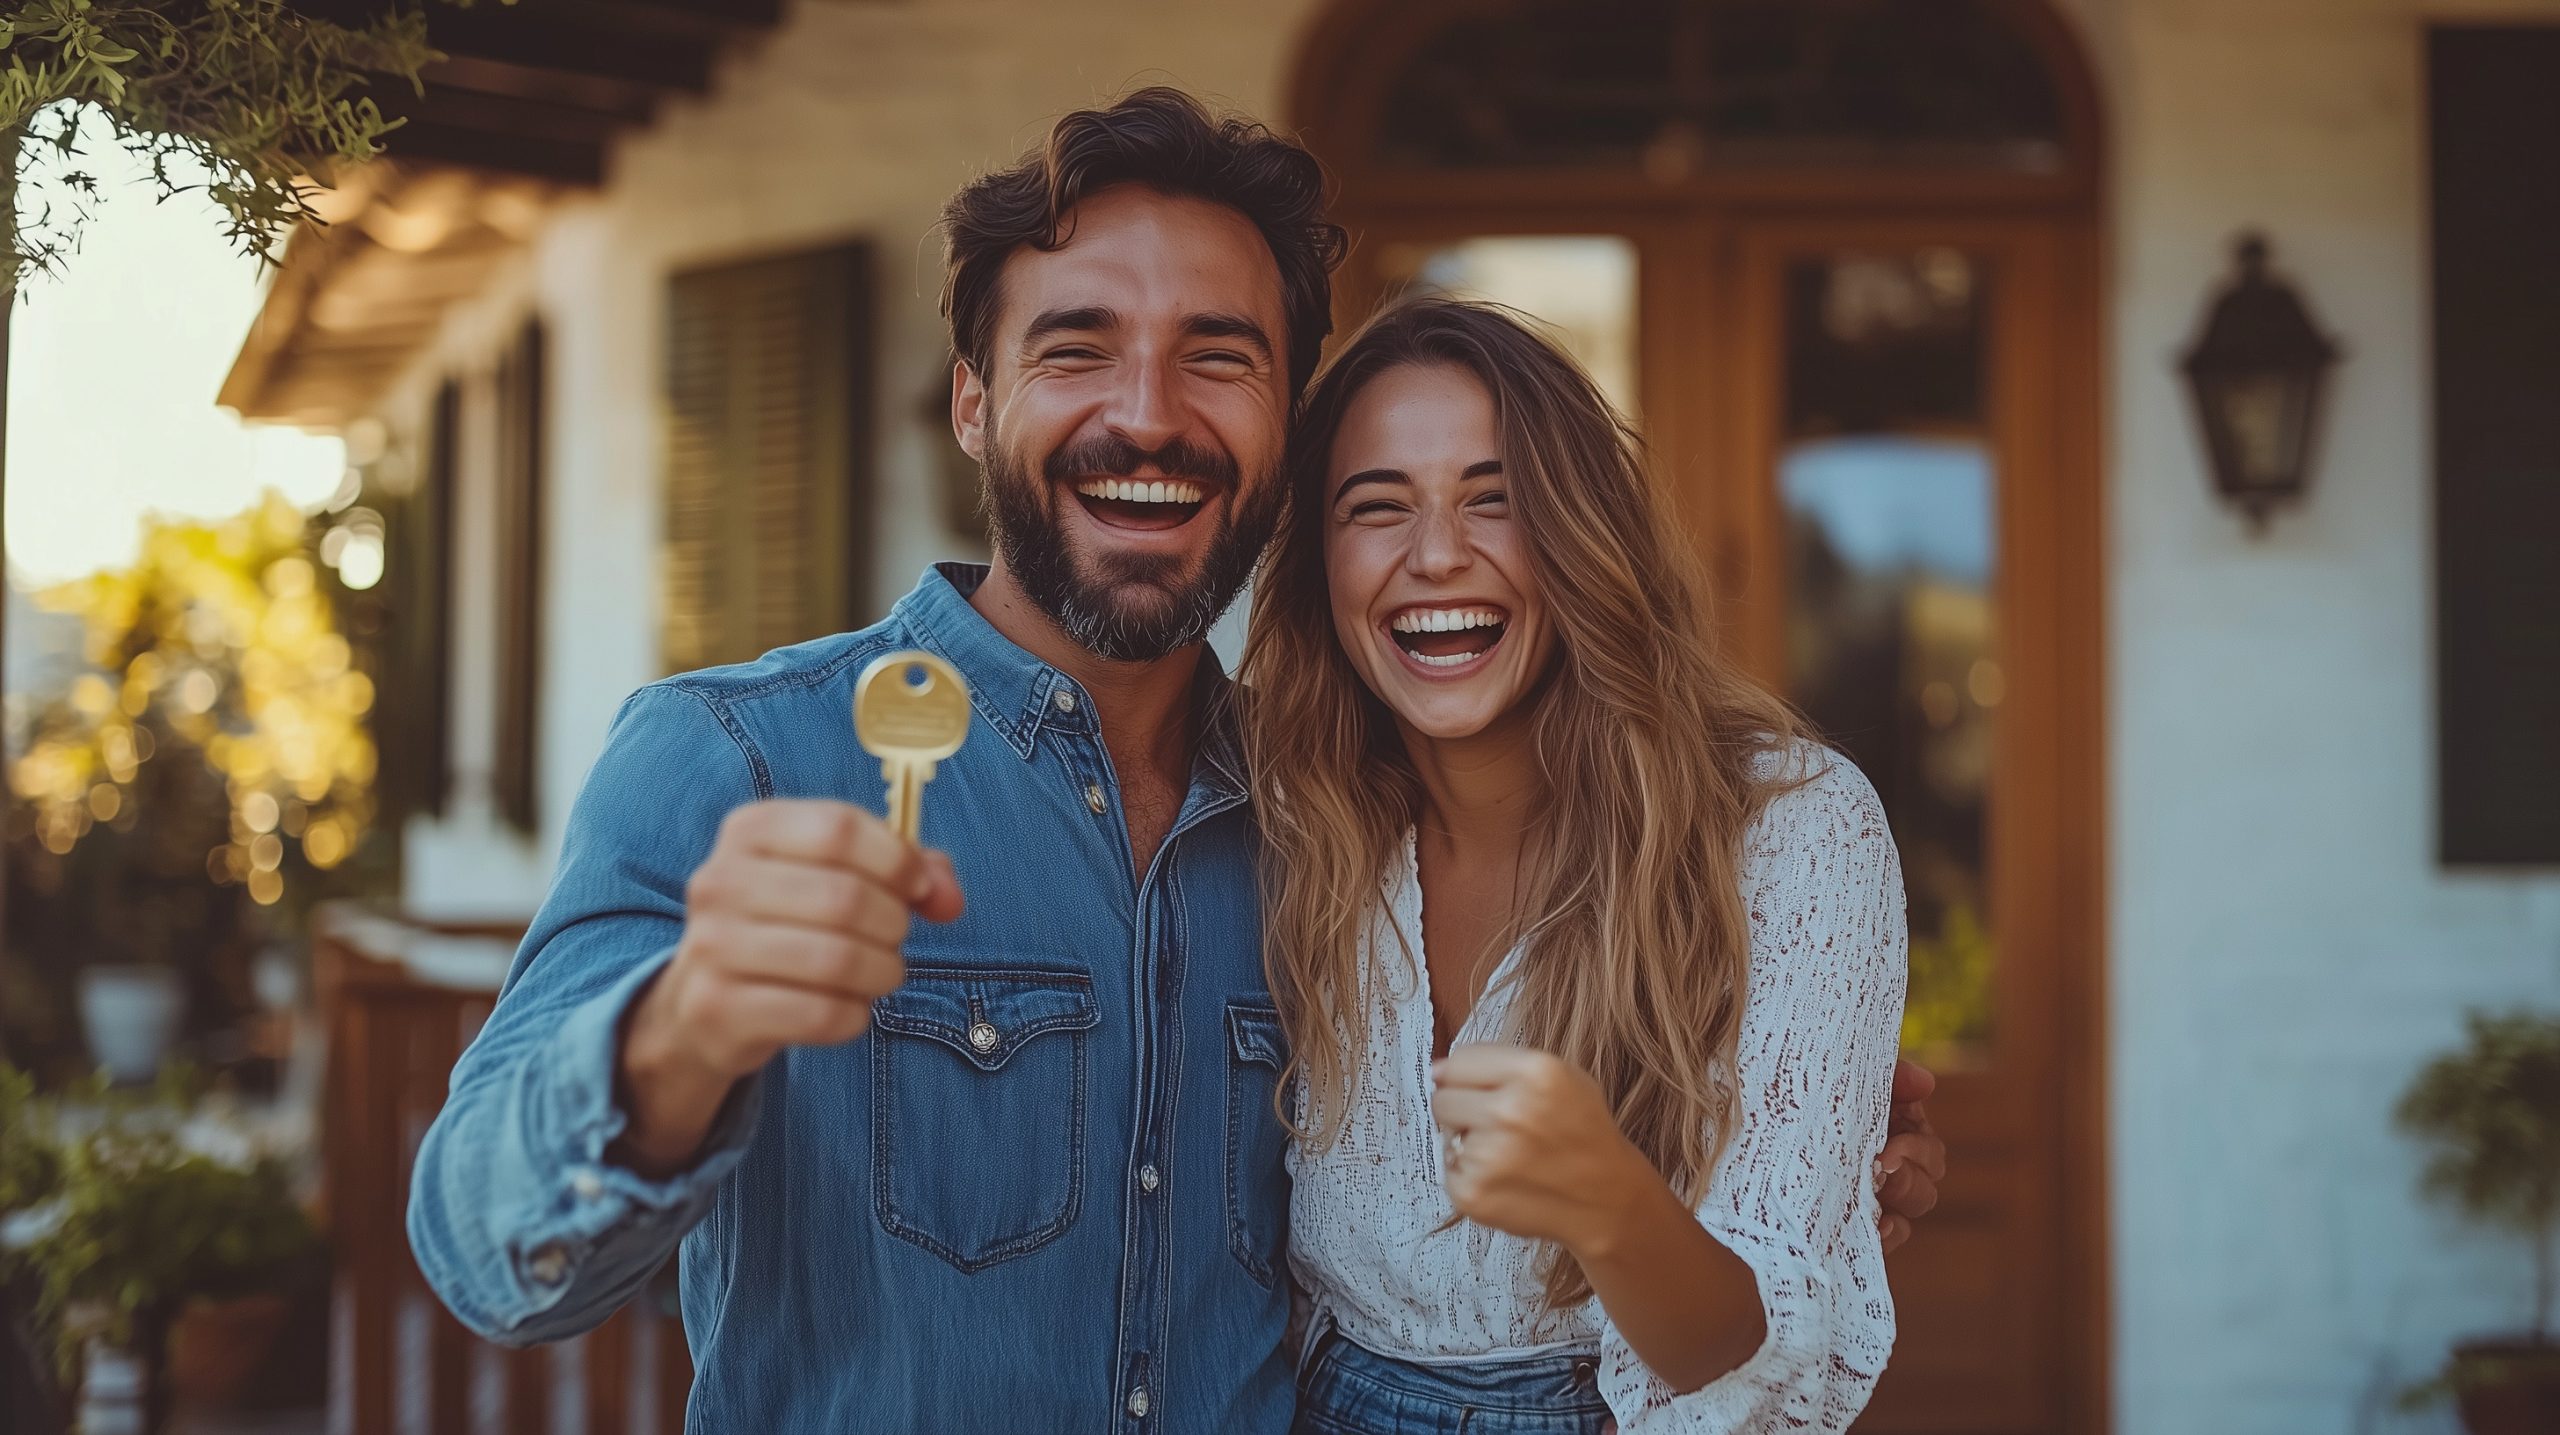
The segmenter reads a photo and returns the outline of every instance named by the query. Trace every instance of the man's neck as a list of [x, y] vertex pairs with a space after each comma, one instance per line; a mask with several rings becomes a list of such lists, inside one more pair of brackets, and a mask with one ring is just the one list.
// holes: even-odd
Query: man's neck
[[1196, 642], [1152, 662], [1123, 662], [1102, 658], [1069, 637], [1024, 592], [999, 555], [968, 602], [1007, 640], [1073, 679], [1092, 696], [1104, 743], [1125, 783], [1132, 778], [1131, 764], [1141, 764], [1155, 777], [1180, 789], [1187, 781], [1195, 733], [1192, 692], [1203, 645]]

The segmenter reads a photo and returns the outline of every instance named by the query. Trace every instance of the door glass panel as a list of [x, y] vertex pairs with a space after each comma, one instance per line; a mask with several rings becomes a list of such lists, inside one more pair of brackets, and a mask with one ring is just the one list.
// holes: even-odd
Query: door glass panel
[[1910, 903], [1912, 973], [1904, 1042], [1927, 1061], [1952, 1070], [1983, 1064], [1992, 1034], [1994, 953], [1985, 836], [1996, 716], [2007, 691], [1997, 643], [1995, 473], [1984, 398], [1988, 271], [1977, 258], [1949, 248], [1799, 258], [1785, 269], [1786, 393], [1777, 479], [1787, 527], [1789, 691], [1824, 734], [1863, 768], [1884, 800], [1903, 862]]
[[1889, 165], [2050, 172], [2063, 163], [2064, 107], [2047, 63], [2014, 17], [2015, 6], [1985, 0], [1517, 0], [1502, 6], [1452, 6], [1450, 22], [1419, 45], [1380, 87], [1381, 117], [1373, 157], [1390, 167], [1418, 169], [1577, 168], [1639, 173], [1667, 182], [1712, 169], [1776, 165]]
[[1636, 413], [1637, 263], [1634, 243], [1619, 235], [1485, 236], [1450, 241], [1392, 242], [1382, 246], [1380, 264], [1388, 292], [1435, 294], [1495, 301], [1531, 315], [1580, 363], [1623, 414]]

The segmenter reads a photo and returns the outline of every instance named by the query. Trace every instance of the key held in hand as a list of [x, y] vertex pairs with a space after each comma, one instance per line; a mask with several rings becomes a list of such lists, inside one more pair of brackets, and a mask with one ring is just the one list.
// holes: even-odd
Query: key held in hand
[[939, 762], [956, 754], [967, 736], [971, 719], [967, 683], [951, 665], [927, 651], [907, 650], [881, 655], [864, 668], [854, 688], [853, 717], [858, 740], [865, 750], [881, 760], [886, 784], [887, 818], [912, 843], [919, 835], [922, 790]]

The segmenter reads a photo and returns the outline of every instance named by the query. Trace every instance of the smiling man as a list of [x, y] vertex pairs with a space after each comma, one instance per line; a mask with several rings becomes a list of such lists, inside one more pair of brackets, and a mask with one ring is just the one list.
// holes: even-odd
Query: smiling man
[[[418, 1158], [409, 1231], [428, 1280], [467, 1325], [507, 1343], [561, 1338], [596, 1326], [679, 1247], [695, 1431], [1284, 1431], [1291, 1417], [1284, 1134], [1273, 1104], [1286, 1059], [1260, 956], [1255, 853], [1223, 676], [1201, 640], [1241, 585], [1277, 522], [1287, 422], [1330, 326], [1329, 273], [1343, 252], [1314, 159], [1286, 140], [1161, 88], [1064, 118], [1020, 164], [968, 184], [945, 210], [955, 432], [984, 469], [996, 550], [991, 567], [938, 566], [877, 626], [650, 685], [627, 701], [572, 816], [556, 880]], [[926, 792], [920, 853], [877, 819], [883, 782], [848, 725], [852, 682], [872, 656], [914, 646], [941, 654], [970, 681], [977, 723]], [[1898, 1203], [1916, 1215], [1932, 1192], [1919, 1180]]]

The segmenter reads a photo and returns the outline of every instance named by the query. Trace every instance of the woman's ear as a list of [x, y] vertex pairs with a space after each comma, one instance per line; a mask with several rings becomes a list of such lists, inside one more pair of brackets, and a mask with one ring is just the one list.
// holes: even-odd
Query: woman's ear
[[983, 450], [988, 400], [984, 383], [969, 363], [962, 361], [954, 364], [952, 379], [951, 419], [955, 437], [964, 452], [983, 463], [985, 456]]

